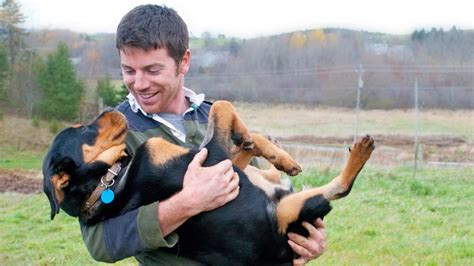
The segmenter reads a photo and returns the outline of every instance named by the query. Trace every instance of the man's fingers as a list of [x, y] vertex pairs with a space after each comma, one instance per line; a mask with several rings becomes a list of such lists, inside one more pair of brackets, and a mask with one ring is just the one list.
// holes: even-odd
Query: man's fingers
[[303, 222], [302, 225], [309, 233], [310, 236], [316, 236], [318, 234], [318, 230], [311, 224], [307, 222]]
[[303, 247], [299, 245], [293, 241], [292, 240], [288, 240], [288, 243], [292, 248], [295, 253], [304, 258], [308, 258], [312, 256], [312, 254], [307, 250]]
[[234, 200], [238, 195], [240, 190], [240, 186], [237, 186], [230, 194], [229, 192], [227, 199], [228, 199], [227, 202]]
[[305, 246], [307, 239], [304, 237], [300, 235], [293, 233], [288, 233], [288, 238], [292, 241], [300, 246]]
[[203, 148], [196, 154], [191, 162], [188, 167], [191, 166], [195, 166], [193, 167], [199, 166], [199, 167], [203, 164], [207, 157], [208, 151], [206, 148]]
[[325, 229], [325, 224], [324, 224], [322, 219], [321, 218], [317, 218], [313, 223], [315, 227], [319, 230], [320, 229]]
[[234, 171], [233, 170], [232, 165], [232, 161], [228, 159], [227, 159], [225, 160], [224, 160], [215, 165], [214, 167], [216, 167], [223, 172], [220, 173], [225, 173], [230, 170]]
[[293, 266], [301, 266], [306, 264], [306, 260], [304, 258], [300, 257], [300, 258], [293, 260]]
[[236, 186], [237, 188], [239, 184], [239, 177], [237, 173], [234, 173], [231, 178], [229, 182], [228, 186], [230, 190], [231, 191], [235, 190]]
[[233, 170], [233, 168], [230, 168], [226, 173], [225, 171], [224, 177], [225, 175], [225, 180], [229, 182], [233, 179], [235, 174], [236, 174]]
[[318, 232], [320, 232], [323, 237], [325, 238], [326, 236], [326, 230], [325, 232], [326, 228], [325, 225], [322, 219], [321, 218], [317, 218], [313, 223], [313, 224], [316, 228]]

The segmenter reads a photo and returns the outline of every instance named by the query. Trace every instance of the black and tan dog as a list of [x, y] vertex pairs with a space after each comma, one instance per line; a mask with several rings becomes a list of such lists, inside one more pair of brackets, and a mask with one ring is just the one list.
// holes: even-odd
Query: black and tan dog
[[[214, 102], [210, 112], [208, 132], [203, 144], [209, 151], [204, 166], [213, 165], [233, 155], [234, 169], [239, 175], [240, 193], [236, 199], [221, 207], [198, 215], [190, 219], [177, 230], [180, 237], [179, 254], [207, 264], [290, 264], [295, 254], [287, 243], [286, 232], [308, 233], [301, 225], [302, 221], [312, 221], [318, 217], [324, 217], [331, 209], [329, 201], [346, 196], [350, 191], [353, 183], [373, 150], [373, 138], [366, 136], [353, 145], [348, 161], [340, 175], [324, 186], [295, 193], [289, 191], [263, 178], [270, 176], [262, 172], [248, 176], [243, 171], [253, 156], [263, 156], [279, 169], [291, 175], [297, 175], [301, 170], [298, 164], [285, 152], [268, 139], [256, 134], [250, 134], [230, 103], [223, 101]], [[91, 125], [69, 127], [57, 135], [43, 163], [44, 190], [51, 204], [51, 220], [62, 209], [71, 216], [79, 217], [82, 222], [92, 224], [168, 197], [181, 190], [185, 171], [198, 150], [188, 149], [174, 145], [160, 138], [151, 138], [138, 148], [133, 158], [124, 153], [128, 126], [125, 118], [120, 112], [104, 112]], [[115, 193], [115, 199], [109, 204], [103, 203], [99, 198], [106, 185]], [[236, 150], [231, 150], [232, 143], [240, 148]], [[118, 169], [117, 165], [122, 165], [116, 174], [112, 172]]]

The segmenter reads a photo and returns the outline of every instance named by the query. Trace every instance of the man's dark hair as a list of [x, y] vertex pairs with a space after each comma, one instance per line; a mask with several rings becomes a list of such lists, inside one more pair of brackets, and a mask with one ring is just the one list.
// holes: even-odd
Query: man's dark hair
[[187, 27], [185, 23], [175, 10], [168, 7], [148, 4], [135, 7], [123, 17], [117, 28], [116, 41], [116, 47], [120, 50], [127, 48], [139, 48], [148, 51], [152, 49], [157, 49], [166, 48], [168, 52], [169, 56], [173, 58], [178, 66], [181, 60], [189, 46], [189, 39]]

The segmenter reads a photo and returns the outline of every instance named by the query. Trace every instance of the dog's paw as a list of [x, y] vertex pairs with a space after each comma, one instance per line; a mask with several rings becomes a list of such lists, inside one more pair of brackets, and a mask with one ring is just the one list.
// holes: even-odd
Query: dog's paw
[[276, 160], [272, 162], [277, 169], [284, 172], [290, 176], [295, 176], [299, 174], [302, 170], [301, 166], [297, 163], [288, 155], [288, 158], [281, 158], [280, 160]]
[[369, 158], [372, 152], [375, 148], [375, 142], [373, 138], [369, 135], [366, 135], [355, 142], [350, 150], [351, 155], [356, 157], [360, 159], [360, 160], [367, 161]]

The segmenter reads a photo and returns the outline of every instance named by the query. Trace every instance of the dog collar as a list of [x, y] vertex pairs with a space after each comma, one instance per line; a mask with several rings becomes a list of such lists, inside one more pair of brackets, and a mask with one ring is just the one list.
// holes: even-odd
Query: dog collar
[[104, 191], [105, 190], [109, 187], [111, 187], [115, 182], [114, 178], [118, 175], [121, 169], [121, 165], [118, 161], [117, 163], [113, 164], [108, 170], [107, 174], [101, 177], [100, 183], [96, 188], [91, 194], [91, 195], [88, 199], [83, 206], [82, 210], [83, 212], [87, 212], [97, 201], [101, 196]]

